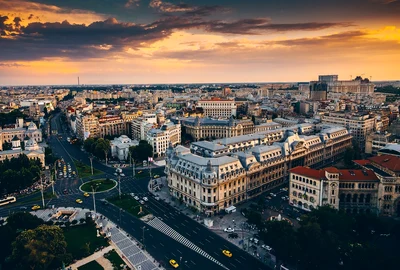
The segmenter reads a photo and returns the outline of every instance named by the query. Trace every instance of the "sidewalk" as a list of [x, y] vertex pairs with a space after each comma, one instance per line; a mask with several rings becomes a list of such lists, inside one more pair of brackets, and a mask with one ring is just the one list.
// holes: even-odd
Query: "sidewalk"
[[107, 219], [103, 218], [102, 215], [98, 214], [95, 219], [96, 224], [99, 226], [101, 231], [107, 234], [112, 243], [112, 245], [120, 256], [125, 262], [129, 266], [134, 269], [152, 270], [165, 269], [160, 267], [156, 260], [146, 251], [141, 248], [141, 244], [135, 239], [130, 236], [124, 231], [119, 228], [112, 222]]
[[[66, 268], [67, 269], [77, 270], [80, 267], [90, 262], [98, 259], [103, 258], [104, 254], [114, 249], [115, 248], [111, 245], [89, 256], [78, 261]], [[110, 262], [111, 268], [107, 268], [112, 270], [112, 266]], [[106, 267], [105, 269], [107, 269]]]

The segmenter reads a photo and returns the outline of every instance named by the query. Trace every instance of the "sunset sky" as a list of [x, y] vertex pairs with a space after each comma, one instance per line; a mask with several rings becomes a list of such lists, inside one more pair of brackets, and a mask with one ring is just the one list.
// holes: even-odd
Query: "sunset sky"
[[338, 74], [340, 79], [348, 79], [360, 74], [373, 80], [400, 80], [400, 0], [186, 0], [182, 1], [140, 0], [0, 0], [0, 85], [67, 84], [76, 84], [78, 75], [82, 84], [124, 84], [235, 82], [275, 82], [316, 80], [319, 74]]

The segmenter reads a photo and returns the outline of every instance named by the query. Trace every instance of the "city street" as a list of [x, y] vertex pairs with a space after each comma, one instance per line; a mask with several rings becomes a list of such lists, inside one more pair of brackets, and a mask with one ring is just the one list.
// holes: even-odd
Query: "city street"
[[[106, 205], [100, 200], [118, 194], [118, 188], [103, 193], [96, 194], [96, 210], [117, 224], [141, 243], [144, 235], [144, 244], [149, 253], [160, 263], [166, 266], [171, 258], [179, 261], [182, 256], [182, 266], [186, 269], [260, 269], [266, 269], [265, 265], [247, 253], [168, 204], [157, 200], [150, 196], [145, 206], [157, 219], [158, 223], [149, 225], [126, 212], [110, 204]], [[58, 198], [46, 200], [46, 206], [65, 207], [79, 207], [93, 209], [93, 202], [92, 197], [85, 198], [78, 188], [83, 182], [78, 176], [55, 181], [55, 189]], [[52, 129], [57, 131], [57, 135], [50, 136], [48, 142], [54, 153], [67, 163], [71, 164], [71, 168], [76, 171], [73, 160], [78, 160], [90, 166], [90, 161], [88, 155], [66, 141], [68, 136], [61, 124], [59, 114], [52, 119]], [[134, 193], [143, 196], [148, 194], [148, 188], [149, 178], [133, 179], [129, 176], [121, 178], [121, 189], [123, 193]], [[15, 211], [22, 211], [21, 207], [27, 207], [29, 210], [34, 203], [31, 199], [26, 202], [18, 200], [18, 204], [0, 208], [0, 216], [4, 217]], [[116, 169], [104, 165], [93, 159], [93, 167], [105, 173], [96, 177], [107, 176], [115, 178], [114, 173]], [[230, 259], [221, 252], [225, 249], [231, 251], [233, 255]], [[131, 168], [124, 168], [125, 175], [131, 175]], [[83, 203], [78, 205], [75, 201], [77, 198], [82, 199]], [[68, 194], [62, 194], [63, 189], [68, 189]], [[35, 203], [41, 205], [40, 200]]]

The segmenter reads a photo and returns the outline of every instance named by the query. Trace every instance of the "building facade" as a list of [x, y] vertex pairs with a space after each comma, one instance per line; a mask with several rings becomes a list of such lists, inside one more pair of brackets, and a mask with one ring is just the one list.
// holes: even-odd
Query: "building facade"
[[203, 142], [193, 143], [189, 149], [181, 146], [168, 148], [165, 171], [167, 175], [171, 196], [180, 198], [188, 205], [192, 206], [205, 213], [216, 213], [228, 207], [259, 195], [286, 182], [288, 178], [290, 169], [299, 166], [319, 167], [333, 162], [342, 156], [346, 148], [351, 145], [351, 137], [345, 128], [333, 128], [324, 130], [320, 134], [309, 136], [299, 135], [289, 130], [284, 133], [284, 141], [270, 144], [266, 135], [263, 140], [259, 137], [255, 138], [255, 134], [243, 136], [248, 139], [243, 138], [233, 141], [235, 137], [211, 142]]
[[329, 205], [336, 209], [355, 214], [360, 213], [377, 213], [378, 192], [379, 180], [376, 174], [371, 170], [339, 170], [333, 167], [330, 167], [319, 170], [312, 169], [308, 167], [297, 167], [290, 170], [289, 185], [289, 203], [294, 206], [304, 210], [309, 211], [324, 205]]
[[362, 150], [364, 150], [366, 141], [367, 135], [373, 132], [375, 128], [376, 119], [372, 116], [368, 115], [348, 115], [341, 113], [331, 113], [321, 116], [322, 123], [327, 124], [331, 124], [346, 127], [359, 145]]
[[116, 138], [110, 142], [111, 152], [112, 157], [116, 157], [117, 158], [121, 161], [125, 160], [129, 160], [128, 155], [129, 157], [129, 148], [132, 146], [136, 146], [139, 144], [137, 140], [132, 140], [128, 137], [125, 135], [123, 135], [118, 138]]
[[41, 130], [37, 128], [36, 124], [34, 122], [30, 122], [28, 126], [26, 128], [25, 125], [24, 121], [22, 118], [18, 118], [15, 125], [5, 126], [4, 128], [0, 128], [0, 150], [3, 150], [3, 143], [8, 142], [6, 143], [11, 143], [12, 141], [15, 137], [19, 139], [20, 141], [24, 141], [26, 137], [33, 139], [36, 143], [42, 142], [42, 132]]
[[147, 141], [153, 148], [153, 153], [158, 156], [165, 156], [167, 148], [169, 147], [169, 144], [176, 145], [181, 143], [181, 124], [174, 124], [171, 122], [167, 122], [159, 129], [152, 129], [147, 132]]
[[217, 98], [213, 98], [211, 99], [203, 100], [199, 100], [197, 104], [197, 107], [199, 107], [203, 108], [204, 114], [204, 116], [216, 118], [230, 118], [231, 116], [235, 116], [236, 118], [236, 105], [234, 100], [229, 100]]

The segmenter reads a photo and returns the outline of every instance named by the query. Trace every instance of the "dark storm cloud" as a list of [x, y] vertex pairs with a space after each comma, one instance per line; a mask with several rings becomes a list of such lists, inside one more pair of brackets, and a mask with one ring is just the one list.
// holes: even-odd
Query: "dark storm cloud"
[[291, 31], [297, 31], [304, 30], [308, 31], [313, 30], [319, 30], [334, 27], [346, 27], [352, 25], [348, 23], [340, 23], [318, 22], [297, 23], [283, 24], [277, 24], [271, 23], [270, 19], [266, 18], [257, 18], [255, 19], [246, 19], [240, 20], [233, 22], [224, 22], [220, 21], [212, 23], [206, 26], [206, 29], [211, 32], [227, 33], [232, 34], [241, 34], [252, 35], [264, 33], [270, 31], [282, 32]]
[[0, 37], [0, 47], [3, 51], [0, 55], [0, 60], [34, 60], [49, 57], [63, 57], [73, 59], [102, 58], [122, 52], [128, 48], [138, 48], [170, 36], [175, 30], [201, 29], [208, 32], [237, 35], [250, 35], [274, 32], [308, 30], [318, 30], [327, 28], [348, 26], [350, 24], [323, 22], [296, 23], [286, 24], [273, 24], [269, 18], [243, 19], [234, 21], [212, 20], [207, 20], [203, 17], [221, 8], [214, 6], [201, 7], [182, 5], [172, 7], [183, 12], [178, 15], [165, 16], [151, 23], [145, 24], [126, 23], [118, 22], [115, 18], [94, 22], [88, 25], [80, 24], [72, 24], [67, 21], [52, 23], [31, 22], [26, 26], [20, 26], [21, 19], [17, 18], [11, 23], [6, 23], [8, 16], [0, 16], [0, 32], [3, 38]]

